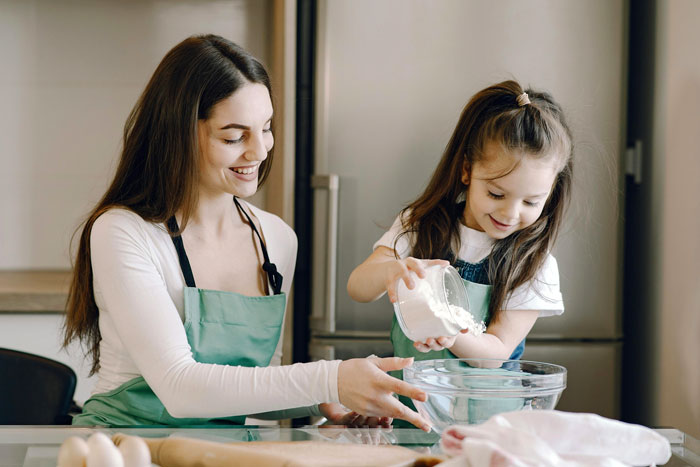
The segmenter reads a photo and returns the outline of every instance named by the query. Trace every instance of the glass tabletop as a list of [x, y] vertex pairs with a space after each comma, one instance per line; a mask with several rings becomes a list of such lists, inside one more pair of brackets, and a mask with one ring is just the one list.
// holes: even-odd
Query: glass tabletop
[[39, 426], [0, 426], [0, 467], [55, 467], [60, 444], [71, 435], [86, 438], [96, 432], [101, 432], [109, 436], [120, 433], [148, 438], [183, 437], [226, 443], [239, 442], [270, 441], [284, 442], [295, 441], [322, 441], [350, 444], [396, 445], [410, 448], [425, 454], [440, 454], [439, 435], [434, 432], [426, 433], [420, 430], [407, 428], [348, 428], [344, 426], [320, 425], [313, 425], [296, 428], [287, 428], [275, 426], [248, 426], [220, 428], [201, 428], [123, 427], [117, 428], [105, 427]]
[[[275, 426], [247, 426], [231, 428], [191, 428], [129, 427], [115, 428], [99, 427], [93, 428], [65, 426], [0, 426], [0, 467], [55, 467], [59, 448], [65, 439], [71, 436], [88, 437], [93, 433], [98, 431], [110, 436], [117, 433], [121, 433], [149, 438], [184, 437], [225, 443], [238, 442], [271, 441], [322, 441], [350, 444], [398, 445], [412, 449], [425, 454], [441, 454], [438, 435], [434, 432], [428, 433], [415, 429], [403, 428], [349, 428], [342, 426], [315, 425], [296, 428], [287, 428]], [[669, 439], [674, 457], [665, 465], [672, 467], [683, 466], [700, 467], [700, 441], [695, 439], [676, 429], [656, 429], [657, 432]]]

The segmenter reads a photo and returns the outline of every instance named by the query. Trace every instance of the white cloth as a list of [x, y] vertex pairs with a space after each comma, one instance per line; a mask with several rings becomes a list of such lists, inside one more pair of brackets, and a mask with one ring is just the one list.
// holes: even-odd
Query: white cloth
[[[325, 361], [303, 364], [257, 368], [204, 364], [194, 361], [184, 328], [183, 290], [186, 286], [173, 243], [164, 225], [147, 222], [133, 212], [125, 209], [111, 209], [96, 220], [91, 231], [91, 252], [95, 300], [99, 310], [99, 326], [101, 334], [99, 379], [92, 393], [103, 393], [114, 389], [133, 378], [142, 376], [174, 417], [219, 417], [255, 413], [338, 401], [337, 374], [340, 361]], [[246, 204], [259, 220], [270, 258], [284, 277], [283, 292], [289, 293], [295, 266], [297, 242], [294, 231], [276, 216]], [[281, 337], [271, 364], [279, 365], [281, 358]]]
[[[502, 309], [507, 310], [538, 310], [540, 317], [559, 315], [564, 312], [564, 305], [560, 287], [558, 267], [556, 259], [549, 253], [542, 266], [533, 280], [518, 287], [508, 295]], [[469, 228], [460, 223], [460, 247], [457, 258], [463, 261], [474, 264], [480, 262], [489, 255], [494, 245], [495, 241], [484, 232]], [[416, 234], [410, 233], [398, 237], [403, 229], [400, 218], [397, 217], [389, 230], [373, 245], [373, 249], [384, 246], [396, 251], [400, 258], [405, 258], [409, 256]]]
[[472, 466], [495, 465], [506, 467], [579, 467], [665, 464], [671, 457], [670, 443], [666, 438], [646, 427], [609, 419], [593, 414], [570, 413], [553, 410], [533, 410], [509, 412], [495, 415], [481, 425], [459, 425], [451, 426], [443, 432], [441, 442], [442, 449], [454, 458], [440, 466]]

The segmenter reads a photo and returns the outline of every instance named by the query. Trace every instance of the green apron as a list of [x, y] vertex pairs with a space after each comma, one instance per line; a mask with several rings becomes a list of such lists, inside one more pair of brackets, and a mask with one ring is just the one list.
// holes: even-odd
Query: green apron
[[[486, 420], [493, 414], [511, 410], [516, 410], [522, 407], [522, 401], [487, 400], [483, 401], [471, 399], [463, 400], [456, 398], [454, 402], [453, 414], [457, 420]], [[413, 343], [403, 332], [394, 314], [391, 332], [391, 339], [394, 349], [394, 355], [400, 357], [414, 357], [415, 361], [442, 359], [454, 359], [458, 357], [448, 350], [421, 352], [414, 347]], [[480, 284], [462, 279], [466, 289], [469, 301], [469, 310], [473, 315], [476, 322], [482, 321], [488, 324], [490, 318], [488, 309], [490, 301], [491, 285]], [[415, 407], [411, 399], [400, 395], [398, 399], [414, 411]], [[394, 420], [394, 426], [401, 427], [412, 427], [414, 426], [402, 420]], [[465, 371], [475, 370], [480, 373], [503, 371], [499, 369], [469, 369], [465, 367]], [[403, 370], [392, 371], [391, 375], [403, 380]]]
[[[197, 289], [181, 236], [172, 237], [187, 286], [184, 290], [184, 325], [188, 342], [191, 347], [194, 360], [200, 363], [253, 367], [268, 366], [279, 341], [287, 297], [281, 292], [282, 276], [270, 261], [263, 241], [250, 217], [234, 197], [237, 208], [246, 216], [251, 227], [259, 239], [265, 262], [262, 267], [267, 274], [274, 295], [254, 297], [231, 292]], [[243, 425], [246, 415], [211, 419], [205, 418], [173, 418], [142, 377], [137, 377], [106, 393], [93, 395], [84, 405], [82, 414], [74, 416], [73, 425], [167, 425], [190, 426]], [[179, 230], [174, 217], [167, 222], [172, 232]]]

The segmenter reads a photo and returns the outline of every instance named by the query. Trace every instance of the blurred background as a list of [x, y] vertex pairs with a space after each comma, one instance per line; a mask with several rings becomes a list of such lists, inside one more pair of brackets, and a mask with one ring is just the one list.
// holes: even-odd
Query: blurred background
[[386, 298], [370, 305], [353, 303], [344, 291], [349, 272], [371, 252], [371, 247], [403, 206], [421, 193], [468, 98], [485, 86], [508, 78], [552, 93], [565, 109], [575, 136], [576, 175], [573, 207], [554, 253], [559, 262], [566, 311], [563, 316], [539, 321], [529, 338], [525, 358], [564, 364], [569, 370], [569, 383], [558, 409], [590, 412], [652, 426], [673, 426], [700, 438], [700, 241], [700, 153], [694, 136], [700, 126], [699, 2], [692, 0], [507, 0], [492, 2], [473, 0], [142, 0], [0, 0], [0, 346], [40, 354], [69, 364], [80, 375], [75, 400], [82, 404], [93, 386], [79, 348], [60, 351], [60, 330], [70, 263], [70, 237], [107, 186], [118, 158], [124, 121], [157, 64], [171, 47], [193, 33], [218, 33], [246, 47], [266, 65], [273, 79], [276, 118], [276, 158], [271, 179], [251, 201], [280, 216], [297, 230], [300, 245], [292, 308], [285, 339], [286, 362], [387, 354], [391, 308]]

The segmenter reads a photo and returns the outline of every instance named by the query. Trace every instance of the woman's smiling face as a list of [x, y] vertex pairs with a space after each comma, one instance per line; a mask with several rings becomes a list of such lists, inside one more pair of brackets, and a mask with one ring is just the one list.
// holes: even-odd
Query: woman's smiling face
[[462, 180], [467, 186], [464, 222], [468, 227], [487, 233], [491, 238], [502, 239], [533, 224], [540, 216], [551, 191], [557, 175], [556, 157], [536, 158], [526, 154], [520, 155], [506, 153], [498, 144], [488, 143], [484, 149], [484, 157], [470, 168], [465, 164], [462, 174]]
[[226, 193], [243, 198], [253, 195], [257, 190], [260, 165], [267, 157], [274, 144], [274, 140], [270, 126], [273, 112], [272, 104], [268, 90], [262, 83], [246, 83], [230, 96], [213, 106], [209, 119], [198, 121], [198, 135], [201, 154], [200, 163], [200, 190], [211, 194]]

